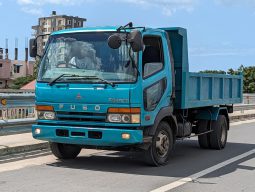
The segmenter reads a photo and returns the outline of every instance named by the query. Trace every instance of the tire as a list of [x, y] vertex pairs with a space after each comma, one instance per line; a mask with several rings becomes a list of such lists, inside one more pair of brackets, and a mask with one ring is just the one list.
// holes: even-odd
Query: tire
[[228, 130], [228, 126], [226, 118], [224, 115], [219, 115], [218, 120], [212, 122], [212, 128], [213, 132], [210, 133], [210, 148], [213, 149], [218, 149], [216, 150], [224, 149], [226, 145], [227, 141]]
[[[202, 134], [204, 135], [199, 135], [198, 138], [198, 140], [200, 148], [206, 149], [210, 148], [209, 139], [209, 134]], [[203, 133], [207, 131], [208, 131], [208, 125], [209, 121], [207, 120], [199, 120], [197, 127], [198, 125], [198, 133]]]
[[167, 161], [168, 163], [172, 150], [173, 152], [174, 144], [174, 139], [172, 131], [168, 123], [166, 122], [160, 122], [157, 128], [154, 137], [153, 135], [151, 146], [144, 152], [145, 160], [146, 163], [152, 166], [161, 166], [167, 164]]
[[60, 143], [50, 142], [50, 148], [53, 154], [59, 159], [75, 159], [79, 154], [81, 150], [81, 147], [77, 146], [78, 145], [64, 144]]

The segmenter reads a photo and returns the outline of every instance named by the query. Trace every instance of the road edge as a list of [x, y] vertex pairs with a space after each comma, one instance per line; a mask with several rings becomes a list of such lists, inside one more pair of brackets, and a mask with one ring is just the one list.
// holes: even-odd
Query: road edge
[[48, 149], [49, 147], [49, 143], [47, 142], [43, 142], [41, 143], [26, 145], [24, 145], [12, 147], [7, 147], [7, 146], [5, 147], [0, 149], [0, 156], [2, 156], [14, 154], [18, 153], [27, 152], [31, 151], [38, 150]]

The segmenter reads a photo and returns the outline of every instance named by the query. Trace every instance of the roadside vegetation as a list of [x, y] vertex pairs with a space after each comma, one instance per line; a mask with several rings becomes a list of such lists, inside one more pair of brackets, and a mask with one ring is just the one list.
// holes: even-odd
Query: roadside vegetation
[[10, 88], [13, 89], [19, 89], [28, 83], [34, 80], [35, 78], [32, 76], [28, 76], [26, 77], [20, 77], [14, 80], [13, 83]]
[[33, 75], [24, 77], [20, 77], [14, 80], [12, 85], [9, 87], [12, 89], [19, 89], [30, 82], [36, 79], [38, 71], [39, 58], [37, 58], [34, 65]]

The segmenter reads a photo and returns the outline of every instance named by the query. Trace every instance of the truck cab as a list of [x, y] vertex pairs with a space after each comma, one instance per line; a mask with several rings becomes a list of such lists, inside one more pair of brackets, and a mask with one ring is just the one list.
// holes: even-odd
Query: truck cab
[[[66, 159], [75, 158], [80, 152], [82, 148], [123, 149], [135, 149], [144, 153], [144, 158], [149, 164], [159, 166], [167, 163], [176, 140], [190, 137], [192, 133], [199, 136], [199, 143], [202, 148], [224, 149], [226, 143], [229, 126], [228, 114], [232, 108], [232, 104], [242, 101], [242, 76], [214, 75], [189, 73], [187, 42], [187, 31], [182, 28], [168, 28], [154, 29], [142, 27], [135, 28], [127, 25], [123, 27], [110, 27], [71, 29], [55, 32], [51, 34], [40, 62], [36, 87], [36, 107], [38, 114], [37, 124], [32, 126], [33, 138], [49, 141], [53, 154], [60, 159]], [[37, 40], [33, 38], [30, 42], [30, 56], [35, 57], [37, 53]]]

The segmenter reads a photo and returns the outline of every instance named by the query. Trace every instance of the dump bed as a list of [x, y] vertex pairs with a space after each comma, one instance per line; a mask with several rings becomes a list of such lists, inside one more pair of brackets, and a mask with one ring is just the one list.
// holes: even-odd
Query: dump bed
[[173, 58], [174, 64], [174, 71], [175, 87], [173, 88], [175, 92], [175, 107], [178, 109], [184, 109], [217, 105], [226, 105], [238, 103], [242, 103], [243, 81], [242, 75], [235, 76], [219, 74], [215, 74], [193, 73], [189, 72], [188, 53], [187, 37], [187, 33], [186, 29], [180, 28], [161, 28], [167, 32], [170, 40], [171, 50]]

